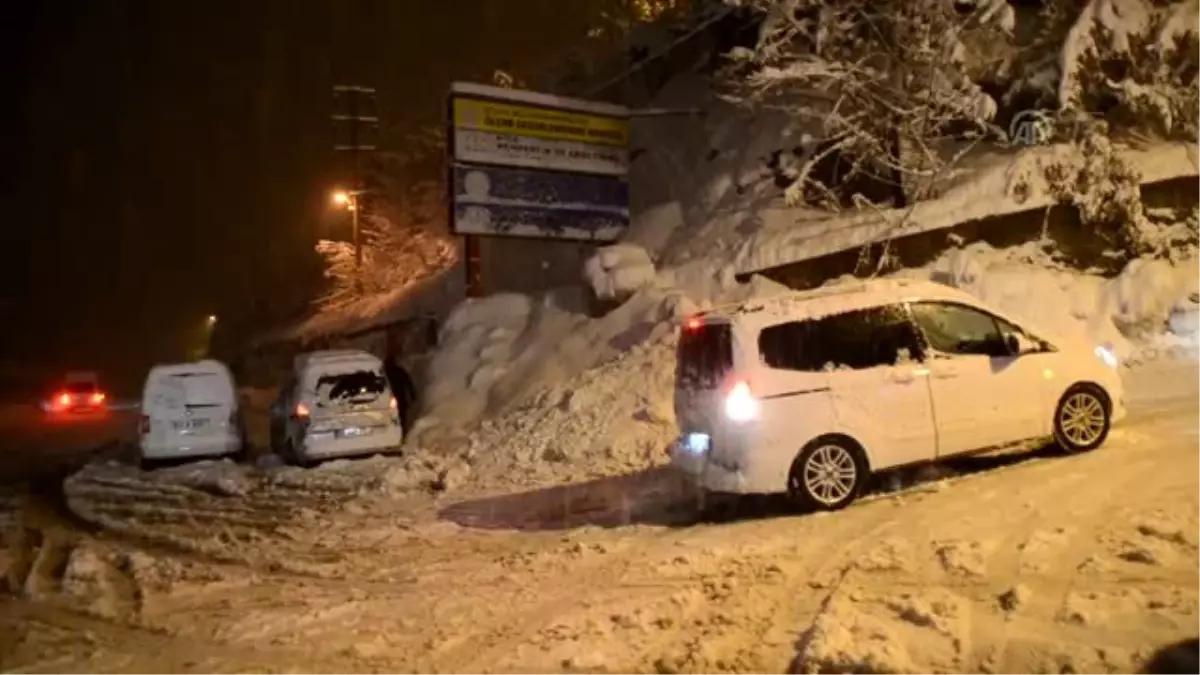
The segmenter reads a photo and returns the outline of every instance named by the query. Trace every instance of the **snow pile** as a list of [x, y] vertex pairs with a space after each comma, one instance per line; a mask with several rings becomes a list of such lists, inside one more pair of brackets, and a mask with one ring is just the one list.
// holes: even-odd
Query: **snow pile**
[[68, 556], [61, 580], [61, 588], [63, 592], [81, 602], [88, 612], [101, 617], [114, 618], [117, 614], [110, 590], [107, 586], [108, 565], [99, 552], [89, 546], [79, 545], [72, 549]]
[[[566, 290], [537, 299], [517, 294], [503, 294], [465, 301], [452, 312], [439, 337], [439, 348], [432, 358], [422, 414], [408, 436], [406, 446], [426, 448], [459, 442], [480, 420], [511, 411], [541, 392], [557, 389], [574, 378], [621, 378], [620, 370], [606, 370], [602, 366], [640, 345], [653, 345], [673, 336], [681, 319], [716, 302], [736, 302], [786, 291], [786, 287], [761, 277], [752, 277], [749, 283], [738, 284], [731, 275], [716, 277], [702, 264], [657, 275], [653, 284], [642, 288], [619, 307], [600, 318], [592, 318], [570, 304]], [[635, 396], [641, 385], [616, 385], [613, 391]], [[674, 357], [669, 351], [656, 354], [673, 369]]]
[[1096, 344], [1110, 343], [1119, 357], [1129, 362], [1153, 358], [1159, 349], [1174, 346], [1196, 348], [1196, 301], [1200, 276], [1200, 262], [1194, 255], [1175, 263], [1159, 259], [1136, 259], [1113, 279], [1074, 270], [1056, 261], [1045, 245], [1035, 242], [1007, 249], [995, 249], [980, 241], [960, 249], [951, 249], [927, 267], [900, 271], [897, 276], [927, 278], [963, 289], [1007, 313], [1066, 338], [1084, 339]]
[[630, 296], [637, 291], [653, 284], [656, 276], [654, 265], [645, 249], [635, 244], [624, 243], [602, 248], [585, 262], [584, 275], [597, 298], [604, 300], [621, 299]]
[[665, 449], [675, 434], [673, 407], [674, 331], [662, 332], [655, 338], [619, 355], [616, 359], [543, 391], [521, 408], [484, 423], [470, 437], [463, 457], [470, 466], [470, 485], [484, 489], [522, 488], [583, 480], [634, 472], [667, 461]]
[[657, 340], [673, 332], [678, 319], [695, 308], [680, 292], [647, 287], [609, 314], [595, 320], [570, 304], [567, 292], [548, 294], [539, 299], [508, 293], [460, 303], [444, 325], [430, 367], [429, 385], [425, 392], [423, 414], [409, 435], [408, 446], [428, 446], [455, 439], [485, 416], [499, 414], [527, 400], [533, 394], [555, 386], [642, 343]]
[[[314, 545], [312, 532], [331, 533], [354, 502], [384, 494], [391, 498], [423, 495], [435, 477], [433, 468], [395, 457], [378, 456], [357, 460], [332, 460], [310, 470], [263, 461], [272, 455], [262, 457], [256, 466], [224, 460], [207, 460], [149, 471], [114, 461], [93, 461], [63, 481], [63, 496], [67, 508], [76, 518], [109, 532], [203, 555], [211, 559], [310, 572], [330, 562]], [[91, 567], [85, 566], [74, 576], [86, 582]]]
[[544, 303], [535, 319], [533, 299], [517, 294], [501, 294], [485, 298], [468, 300], [457, 307], [442, 327], [439, 342], [440, 347], [430, 363], [429, 378], [430, 385], [424, 395], [424, 407], [446, 421], [477, 416], [485, 409], [490, 388], [505, 372], [514, 355], [516, 343], [532, 319], [552, 321], [561, 314], [551, 303]]

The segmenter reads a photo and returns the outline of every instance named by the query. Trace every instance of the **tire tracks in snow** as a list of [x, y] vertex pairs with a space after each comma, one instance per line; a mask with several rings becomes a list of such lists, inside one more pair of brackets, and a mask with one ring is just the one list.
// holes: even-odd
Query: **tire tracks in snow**
[[[837, 514], [780, 518], [729, 524], [694, 526], [673, 531], [652, 550], [641, 549], [638, 560], [620, 560], [585, 569], [569, 568], [569, 575], [587, 578], [615, 578], [615, 582], [603, 590], [572, 584], [527, 611], [522, 611], [518, 619], [497, 632], [507, 637], [490, 637], [491, 646], [469, 659], [454, 661], [447, 668], [453, 671], [495, 667], [534, 635], [538, 627], [555, 623], [553, 618], [592, 613], [598, 605], [608, 608], [648, 604], [647, 592], [653, 590], [657, 602], [669, 602], [673, 595], [688, 591], [699, 591], [705, 596], [693, 617], [679, 617], [678, 621], [708, 622], [718, 615], [732, 615], [777, 626], [793, 625], [778, 615], [794, 596], [789, 593], [749, 598], [733, 593], [717, 597], [704, 593], [705, 587], [731, 580], [743, 588], [753, 588], [755, 584], [745, 585], [746, 576], [754, 577], [754, 571], [778, 562], [780, 581], [772, 586], [778, 590], [812, 584], [826, 589], [851, 568], [857, 555], [897, 520], [892, 506], [872, 502]], [[693, 639], [692, 630], [676, 631], [661, 629], [651, 632], [659, 638], [643, 641], [641, 667]], [[804, 543], [820, 541], [814, 535], [836, 519], [852, 519], [852, 530], [840, 532], [836, 555], [828, 555], [828, 548]], [[687, 558], [689, 571], [683, 578], [662, 579], [653, 573], [680, 556]], [[797, 617], [814, 612], [823, 600], [819, 597], [787, 611]], [[732, 553], [706, 560], [700, 553], [718, 548], [708, 540], [718, 538], [720, 549], [733, 549]], [[795, 537], [779, 538], [779, 526], [796, 525]], [[768, 600], [772, 608], [764, 612], [760, 601]], [[788, 652], [795, 635], [789, 631]], [[714, 668], [716, 664], [704, 663], [699, 668]], [[586, 598], [587, 606], [581, 606], [581, 597]], [[532, 668], [530, 664], [513, 665]]]
[[[1086, 554], [1081, 554], [1085, 539], [1094, 537], [1093, 528], [1104, 518], [1107, 507], [1122, 493], [1125, 486], [1139, 480], [1153, 468], [1153, 462], [1138, 461], [1137, 471], [1121, 473], [1120, 480], [1099, 484], [1083, 464], [1094, 464], [1094, 456], [1060, 457], [1054, 464], [1074, 465], [1070, 473], [1064, 473], [1064, 466], [1037, 467], [1041, 470], [1057, 474], [1047, 483], [1038, 485], [1034, 495], [1021, 497], [1025, 500], [1041, 504], [1053, 504], [1057, 513], [1051, 514], [1035, 509], [1019, 521], [1007, 526], [1012, 531], [1001, 543], [989, 563], [990, 595], [986, 600], [995, 603], [1000, 594], [1012, 591], [1023, 581], [1028, 581], [1024, 563], [1029, 561], [1030, 536], [1047, 531], [1036, 527], [1047, 520], [1047, 516], [1067, 516], [1074, 534], [1066, 536], [1058, 552], [1046, 551], [1039, 552], [1052, 561], [1048, 569], [1033, 569], [1038, 578], [1052, 577], [1063, 578], [1061, 572], [1067, 568], [1075, 569]], [[1064, 590], [1052, 601], [1046, 601], [1045, 584], [1040, 584], [1032, 605], [1017, 609], [1018, 615], [1001, 617], [999, 621], [999, 638], [988, 654], [973, 652], [963, 668], [978, 670], [995, 657], [1002, 658], [1008, 647], [1012, 620], [1028, 621], [1036, 616], [1040, 620], [1054, 621], [1053, 614], [1073, 587], [1075, 574], [1065, 576], [1067, 583], [1060, 585]], [[1087, 518], [1078, 519], [1079, 508], [1090, 507]], [[982, 636], [977, 629], [971, 644], [982, 644]], [[1050, 611], [1031, 609], [1047, 604], [1051, 606]], [[1067, 500], [1056, 499], [1052, 496], [1067, 494]], [[1125, 450], [1107, 448], [1099, 452]], [[1070, 489], [1077, 485], [1084, 489]]]

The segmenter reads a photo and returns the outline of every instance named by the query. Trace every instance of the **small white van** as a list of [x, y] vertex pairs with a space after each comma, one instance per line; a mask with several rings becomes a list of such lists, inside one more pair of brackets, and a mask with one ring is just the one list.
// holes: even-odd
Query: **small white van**
[[705, 489], [725, 493], [786, 493], [807, 506], [830, 510], [845, 507], [860, 494], [872, 472], [1051, 437], [1069, 451], [1091, 450], [1104, 443], [1111, 425], [1125, 414], [1122, 384], [1111, 348], [1056, 337], [995, 311], [962, 291], [927, 280], [876, 280], [792, 293], [690, 317], [681, 329], [676, 362], [675, 409], [680, 435], [671, 448], [672, 464]]
[[300, 355], [295, 360], [293, 372], [271, 408], [271, 443], [273, 451], [289, 461], [305, 464], [337, 457], [356, 456], [398, 451], [403, 441], [403, 434], [396, 401], [384, 372], [382, 361], [372, 354], [357, 350], [323, 350]]
[[142, 462], [161, 460], [239, 455], [245, 447], [245, 437], [233, 378], [226, 365], [214, 359], [195, 362], [154, 366], [147, 376], [142, 397], [139, 435]]

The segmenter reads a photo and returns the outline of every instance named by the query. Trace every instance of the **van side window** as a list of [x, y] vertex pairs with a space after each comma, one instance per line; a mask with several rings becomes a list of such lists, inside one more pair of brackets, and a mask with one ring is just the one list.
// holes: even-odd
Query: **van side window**
[[999, 356], [1006, 354], [1000, 327], [995, 317], [988, 313], [960, 304], [941, 302], [921, 302], [911, 304], [913, 316], [933, 350], [953, 355], [976, 355]]
[[760, 333], [759, 346], [764, 362], [771, 368], [812, 372], [835, 368], [863, 369], [921, 359], [923, 355], [917, 333], [902, 307], [893, 305], [852, 311], [828, 316], [819, 319], [785, 323], [766, 328]]

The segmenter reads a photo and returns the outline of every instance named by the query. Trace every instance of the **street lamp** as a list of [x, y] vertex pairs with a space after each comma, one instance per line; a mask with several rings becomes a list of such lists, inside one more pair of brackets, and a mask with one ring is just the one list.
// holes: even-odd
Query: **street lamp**
[[208, 325], [211, 327], [217, 323], [218, 317], [215, 315], [208, 315], [206, 320]]
[[355, 253], [355, 265], [356, 269], [361, 267], [362, 257], [360, 239], [359, 216], [359, 196], [365, 191], [359, 190], [338, 190], [333, 193], [332, 198], [334, 203], [345, 208], [351, 212], [352, 218], [353, 241]]

